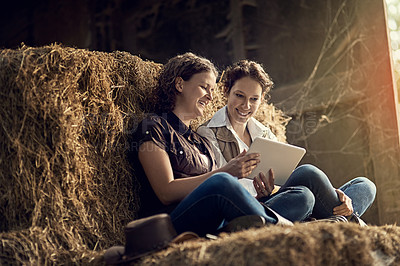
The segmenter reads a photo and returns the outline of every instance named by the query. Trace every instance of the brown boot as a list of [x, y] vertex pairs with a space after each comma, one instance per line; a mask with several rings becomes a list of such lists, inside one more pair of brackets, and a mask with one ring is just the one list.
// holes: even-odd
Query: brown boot
[[338, 215], [334, 215], [329, 217], [321, 219], [314, 219], [306, 221], [303, 222], [309, 224], [322, 222], [333, 223], [338, 223], [342, 222], [344, 223], [348, 223], [348, 221], [346, 217], [344, 216]]
[[351, 222], [357, 223], [359, 225], [363, 227], [369, 226], [362, 220], [362, 219], [355, 214], [354, 213], [348, 217], [347, 218], [348, 221]]

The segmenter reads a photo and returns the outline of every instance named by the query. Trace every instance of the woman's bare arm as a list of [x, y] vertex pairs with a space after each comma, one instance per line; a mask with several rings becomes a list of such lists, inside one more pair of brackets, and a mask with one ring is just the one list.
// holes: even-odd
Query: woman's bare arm
[[172, 167], [167, 153], [151, 141], [147, 141], [140, 146], [138, 156], [147, 177], [155, 193], [161, 202], [166, 205], [180, 201], [214, 173], [221, 172], [227, 172], [240, 178], [245, 173], [252, 170], [259, 161], [258, 158], [258, 154], [247, 154], [243, 153], [238, 156], [236, 160], [231, 160], [228, 164], [221, 168], [201, 175], [186, 178], [174, 179]]
[[174, 179], [172, 167], [167, 153], [151, 141], [149, 141], [142, 144], [139, 149], [139, 160], [152, 187], [157, 196], [163, 204], [167, 205], [181, 200], [214, 173], [212, 172], [197, 176], [179, 179]]

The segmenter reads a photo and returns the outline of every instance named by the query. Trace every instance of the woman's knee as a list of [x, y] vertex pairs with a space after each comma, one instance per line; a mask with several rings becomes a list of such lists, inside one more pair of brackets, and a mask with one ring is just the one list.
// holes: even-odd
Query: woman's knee
[[208, 187], [208, 191], [215, 193], [221, 193], [225, 191], [231, 191], [236, 190], [242, 185], [238, 182], [237, 178], [227, 173], [223, 172], [219, 173], [217, 173], [213, 175], [204, 182]]
[[315, 166], [310, 164], [305, 164], [296, 168], [294, 172], [293, 173], [294, 178], [300, 182], [301, 183], [307, 183], [311, 182], [311, 183], [315, 184], [321, 181], [325, 182], [329, 180], [325, 173], [321, 170]]
[[365, 193], [369, 193], [370, 197], [373, 199], [375, 198], [376, 192], [376, 186], [372, 181], [365, 177], [356, 177], [358, 178], [354, 178], [352, 181], [353, 184], [357, 184], [358, 186], [362, 186], [362, 191]]

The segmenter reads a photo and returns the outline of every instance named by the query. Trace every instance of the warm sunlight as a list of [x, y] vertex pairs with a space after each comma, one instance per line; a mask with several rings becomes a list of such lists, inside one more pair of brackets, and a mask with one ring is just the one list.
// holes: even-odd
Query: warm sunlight
[[395, 77], [398, 93], [400, 86], [400, 54], [400, 0], [386, 0], [387, 10], [388, 22], [387, 22], [389, 29], [390, 39], [391, 43], [393, 60], [394, 66]]

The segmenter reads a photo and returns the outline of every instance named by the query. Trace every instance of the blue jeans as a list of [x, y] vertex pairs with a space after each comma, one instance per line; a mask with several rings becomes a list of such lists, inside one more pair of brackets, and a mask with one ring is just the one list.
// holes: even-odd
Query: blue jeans
[[[306, 164], [296, 168], [287, 181], [281, 188], [281, 191], [288, 187], [305, 186], [311, 190], [315, 198], [315, 204], [311, 216], [317, 219], [325, 218], [331, 216], [333, 213], [333, 208], [342, 204], [335, 190], [326, 174], [313, 165]], [[354, 212], [357, 216], [361, 216], [371, 205], [375, 198], [376, 192], [376, 188], [373, 182], [364, 177], [358, 177], [348, 182], [339, 188], [341, 190], [349, 197], [351, 198]]]
[[[236, 178], [226, 173], [216, 173], [205, 181], [179, 203], [177, 207], [170, 214], [172, 222], [178, 234], [187, 231], [192, 231], [200, 235], [204, 235], [208, 233], [215, 233], [221, 224], [226, 223], [237, 217], [247, 215], [259, 215], [265, 218], [267, 223], [275, 224], [277, 221], [276, 217], [269, 212], [240, 184]], [[273, 197], [265, 202], [272, 209], [276, 211], [284, 217], [290, 220], [295, 221], [303, 220], [311, 214], [314, 204], [314, 197], [308, 188], [300, 186], [280, 192], [279, 197]]]

